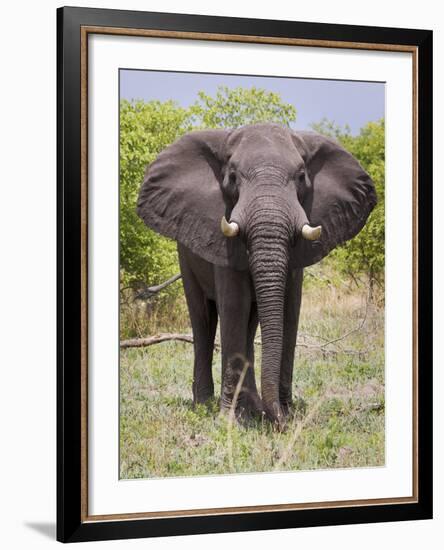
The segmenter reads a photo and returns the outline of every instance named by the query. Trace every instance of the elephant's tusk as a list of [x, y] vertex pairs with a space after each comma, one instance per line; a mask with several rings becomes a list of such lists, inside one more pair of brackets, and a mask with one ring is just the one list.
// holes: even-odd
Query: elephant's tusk
[[234, 237], [238, 235], [239, 231], [239, 227], [237, 223], [236, 222], [232, 222], [228, 223], [225, 217], [226, 216], [223, 216], [221, 222], [221, 230], [223, 234], [227, 237]]
[[302, 237], [305, 239], [312, 241], [318, 240], [320, 238], [322, 231], [322, 226], [312, 227], [307, 224], [305, 224], [302, 228]]

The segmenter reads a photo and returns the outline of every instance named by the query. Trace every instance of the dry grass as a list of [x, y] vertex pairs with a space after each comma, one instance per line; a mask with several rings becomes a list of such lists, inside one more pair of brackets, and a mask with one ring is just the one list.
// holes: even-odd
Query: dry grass
[[[130, 338], [139, 338], [154, 334], [161, 332], [170, 332], [173, 328], [175, 332], [191, 332], [189, 328], [190, 324], [186, 301], [182, 291], [173, 299], [161, 295], [148, 303], [133, 299], [133, 293], [128, 289], [121, 297], [120, 312], [120, 339], [123, 340]], [[179, 282], [175, 285], [180, 285], [183, 283]]]
[[[380, 466], [384, 465], [384, 310], [381, 296], [376, 303], [367, 304], [366, 289], [351, 288], [336, 281], [335, 285], [308, 278], [304, 292], [294, 378], [295, 411], [287, 429], [283, 434], [273, 430], [268, 422], [259, 419], [247, 426], [233, 422], [229, 415], [220, 415], [217, 398], [204, 406], [193, 406], [191, 394], [193, 349], [189, 343], [167, 342], [144, 349], [129, 349], [121, 352], [120, 476], [126, 478], [202, 475], [280, 470], [297, 470]], [[180, 301], [176, 312], [169, 309], [167, 319], [159, 313], [146, 319], [140, 311], [123, 313], [121, 319], [126, 321], [132, 318], [138, 321], [127, 325], [122, 334], [142, 336], [163, 330], [190, 332], [186, 310]], [[216, 352], [213, 366], [216, 388], [220, 389], [220, 353]], [[256, 346], [256, 365], [260, 364], [260, 346]]]

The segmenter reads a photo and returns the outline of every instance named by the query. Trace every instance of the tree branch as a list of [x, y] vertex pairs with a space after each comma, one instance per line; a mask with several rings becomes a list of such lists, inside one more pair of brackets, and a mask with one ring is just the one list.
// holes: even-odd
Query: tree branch
[[162, 342], [174, 340], [181, 341], [189, 343], [193, 343], [193, 337], [191, 334], [169, 333], [161, 333], [156, 335], [144, 338], [136, 338], [124, 340], [120, 342], [120, 346], [122, 349], [129, 348], [136, 348], [145, 347]]
[[166, 281], [158, 285], [148, 287], [145, 285], [141, 292], [138, 293], [134, 298], [134, 300], [148, 300], [165, 288], [171, 284], [178, 280], [182, 277], [180, 273], [170, 278]]
[[340, 341], [352, 334], [361, 331], [367, 319], [368, 307], [369, 300], [367, 299], [365, 306], [365, 311], [364, 316], [361, 321], [359, 325], [355, 328], [335, 339], [328, 341], [321, 345], [322, 349], [329, 345]]

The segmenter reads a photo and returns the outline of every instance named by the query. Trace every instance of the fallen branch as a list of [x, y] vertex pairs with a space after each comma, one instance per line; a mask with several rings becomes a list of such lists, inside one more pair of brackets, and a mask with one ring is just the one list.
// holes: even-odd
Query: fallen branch
[[[170, 333], [161, 333], [156, 335], [144, 338], [136, 338], [124, 340], [120, 342], [121, 349], [146, 347], [166, 341], [180, 341], [192, 344], [194, 342], [192, 334]], [[333, 349], [327, 349], [322, 345], [313, 345], [298, 341], [296, 346], [304, 348], [310, 351], [320, 352], [325, 356], [336, 356], [341, 354], [350, 355], [356, 355], [362, 358], [372, 350], [363, 350], [341, 349], [337, 350]], [[220, 350], [220, 343], [216, 340], [213, 347], [216, 351]], [[257, 339], [253, 342], [257, 345], [261, 345], [261, 340]]]
[[162, 342], [174, 340], [181, 341], [189, 343], [193, 343], [193, 337], [191, 334], [169, 333], [161, 333], [156, 335], [144, 338], [136, 338], [120, 341], [120, 348], [136, 348], [145, 347]]

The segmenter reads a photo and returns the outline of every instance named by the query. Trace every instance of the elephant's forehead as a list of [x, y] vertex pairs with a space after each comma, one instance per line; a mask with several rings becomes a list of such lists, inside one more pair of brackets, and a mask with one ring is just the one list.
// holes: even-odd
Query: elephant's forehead
[[242, 149], [255, 149], [253, 150], [264, 149], [272, 153], [273, 151], [277, 152], [282, 151], [292, 146], [292, 141], [288, 130], [279, 126], [263, 125], [246, 127], [237, 131], [233, 136], [231, 144], [234, 148], [239, 147]]
[[279, 125], [269, 124], [258, 124], [256, 125], [246, 126], [237, 130], [236, 134], [237, 133], [243, 138], [248, 140], [252, 139], [277, 140], [285, 140], [289, 139], [289, 133], [287, 129]]
[[285, 170], [295, 170], [303, 161], [292, 139], [290, 132], [285, 128], [275, 125], [256, 125], [254, 126], [246, 127], [236, 132], [230, 144], [229, 156], [238, 163], [239, 167], [245, 169], [250, 166], [264, 163], [279, 166]]

